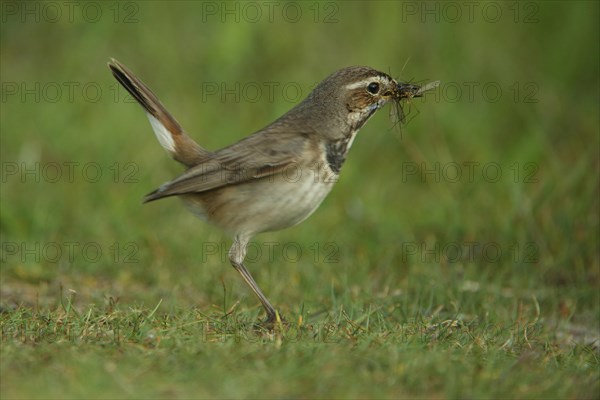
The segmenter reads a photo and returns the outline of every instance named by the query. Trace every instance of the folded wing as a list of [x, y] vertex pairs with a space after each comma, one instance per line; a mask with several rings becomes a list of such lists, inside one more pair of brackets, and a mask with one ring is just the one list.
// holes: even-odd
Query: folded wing
[[313, 135], [294, 132], [284, 133], [271, 133], [267, 131], [263, 131], [254, 134], [213, 154], [209, 159], [189, 169], [172, 181], [165, 184], [144, 198], [144, 203], [169, 196], [204, 192], [228, 185], [237, 184], [274, 175], [282, 172], [287, 168], [302, 168], [301, 160], [307, 160], [301, 155], [314, 145]]

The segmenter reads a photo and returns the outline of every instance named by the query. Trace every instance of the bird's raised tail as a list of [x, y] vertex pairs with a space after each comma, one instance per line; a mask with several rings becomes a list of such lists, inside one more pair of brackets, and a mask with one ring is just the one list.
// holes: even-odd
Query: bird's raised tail
[[108, 65], [114, 76], [121, 84], [137, 101], [145, 110], [158, 140], [164, 149], [176, 160], [188, 167], [194, 166], [210, 158], [211, 153], [199, 145], [184, 132], [181, 126], [175, 119], [166, 109], [151, 90], [125, 66], [116, 60], [111, 58]]

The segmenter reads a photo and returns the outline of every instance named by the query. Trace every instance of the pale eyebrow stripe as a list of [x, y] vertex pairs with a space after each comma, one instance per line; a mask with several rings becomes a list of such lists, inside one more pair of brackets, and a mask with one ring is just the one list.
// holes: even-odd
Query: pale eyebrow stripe
[[381, 83], [382, 83], [382, 78], [377, 76], [373, 77], [356, 82], [346, 85], [345, 88], [350, 90], [358, 88], [376, 80]]

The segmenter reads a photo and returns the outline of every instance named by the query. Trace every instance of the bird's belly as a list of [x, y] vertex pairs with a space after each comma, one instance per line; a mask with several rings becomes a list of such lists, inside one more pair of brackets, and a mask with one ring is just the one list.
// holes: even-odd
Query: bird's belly
[[191, 211], [202, 219], [213, 224], [234, 235], [243, 233], [251, 235], [262, 232], [280, 230], [300, 223], [313, 213], [330, 191], [337, 178], [329, 168], [290, 168], [274, 175], [240, 184], [224, 187], [205, 193], [187, 195], [183, 196], [186, 204]]

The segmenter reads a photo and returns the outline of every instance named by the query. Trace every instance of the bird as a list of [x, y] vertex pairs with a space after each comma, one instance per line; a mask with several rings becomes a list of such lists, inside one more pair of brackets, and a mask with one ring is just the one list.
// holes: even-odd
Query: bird
[[181, 174], [144, 197], [144, 203], [174, 196], [181, 198], [185, 206], [200, 219], [219, 228], [233, 237], [233, 242], [228, 254], [229, 261], [256, 296], [266, 312], [266, 326], [282, 320], [279, 313], [263, 293], [244, 263], [249, 241], [257, 234], [284, 229], [301, 223], [316, 210], [335, 184], [357, 133], [376, 111], [391, 102], [399, 106], [401, 101], [423, 96], [424, 87], [407, 82], [399, 82], [386, 73], [364, 66], [345, 67], [329, 75], [310, 92], [306, 98], [273, 122], [235, 143], [215, 151], [208, 150], [192, 139], [151, 90], [123, 64], [112, 57], [107, 64], [114, 77], [144, 109], [158, 141], [170, 156], [187, 168]]

